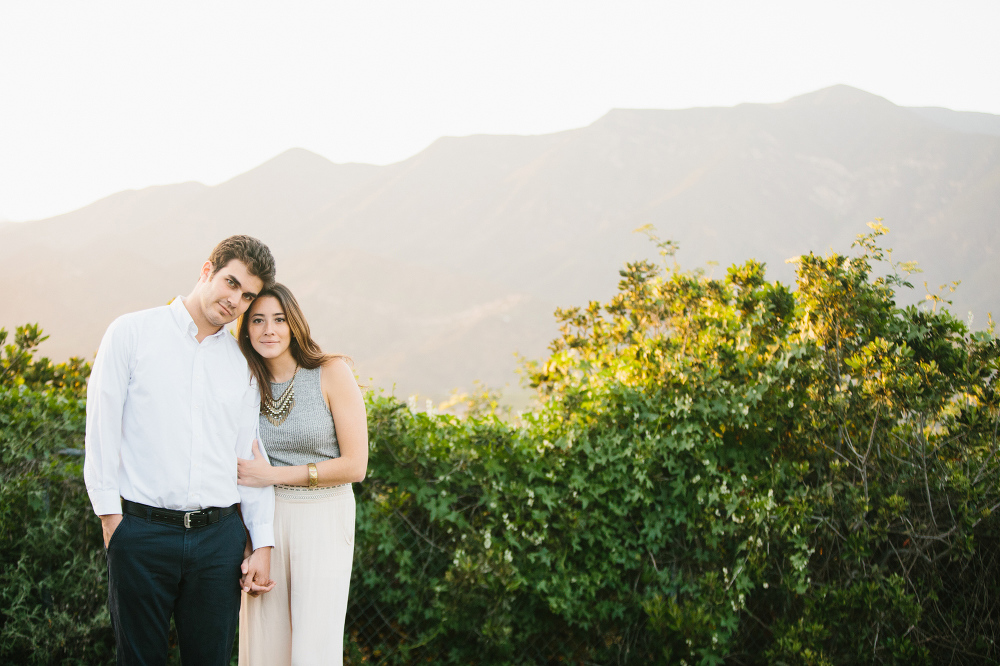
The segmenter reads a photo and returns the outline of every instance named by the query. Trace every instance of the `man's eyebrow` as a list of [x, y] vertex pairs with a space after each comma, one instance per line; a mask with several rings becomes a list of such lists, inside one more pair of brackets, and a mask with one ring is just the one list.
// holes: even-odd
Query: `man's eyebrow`
[[[242, 286], [240, 282], [233, 274], [227, 275], [227, 279], [233, 281], [238, 289]], [[252, 292], [244, 292], [242, 295], [251, 299], [255, 299], [259, 294]]]

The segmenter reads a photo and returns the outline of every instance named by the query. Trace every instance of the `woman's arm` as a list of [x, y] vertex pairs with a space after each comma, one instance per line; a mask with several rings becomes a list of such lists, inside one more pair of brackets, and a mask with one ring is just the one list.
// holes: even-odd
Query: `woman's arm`
[[[321, 369], [321, 386], [324, 397], [332, 415], [340, 451], [340, 457], [316, 463], [319, 486], [331, 486], [362, 481], [366, 476], [368, 456], [368, 439], [367, 418], [362, 395], [350, 367], [341, 359], [337, 358], [327, 362]], [[255, 443], [253, 460], [238, 460], [238, 484], [258, 487], [276, 484], [302, 486], [309, 486], [308, 465], [273, 467], [269, 465]]]

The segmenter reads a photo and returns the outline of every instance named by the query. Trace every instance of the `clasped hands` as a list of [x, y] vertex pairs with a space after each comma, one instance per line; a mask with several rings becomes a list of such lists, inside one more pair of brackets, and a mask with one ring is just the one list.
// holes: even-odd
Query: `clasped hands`
[[244, 558], [241, 565], [241, 572], [240, 585], [242, 590], [255, 597], [262, 593], [266, 593], [273, 589], [276, 583], [269, 576], [270, 567], [271, 547], [262, 547], [251, 551], [251, 545], [248, 538], [244, 553]]

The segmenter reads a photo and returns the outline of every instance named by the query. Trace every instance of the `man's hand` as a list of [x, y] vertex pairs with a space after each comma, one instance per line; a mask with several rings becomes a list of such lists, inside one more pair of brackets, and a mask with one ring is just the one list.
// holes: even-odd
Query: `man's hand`
[[265, 487], [273, 484], [269, 474], [274, 470], [260, 450], [258, 440], [253, 440], [252, 449], [253, 458], [248, 460], [239, 458], [237, 460], [238, 484], [251, 487]]
[[101, 515], [100, 517], [102, 524], [103, 535], [105, 547], [107, 548], [114, 533], [120, 524], [123, 518], [123, 514], [117, 513], [119, 514], [111, 514]]
[[241, 588], [252, 596], [257, 596], [262, 593], [268, 592], [277, 584], [269, 578], [271, 547], [263, 547], [255, 550], [244, 560], [241, 566], [242, 575], [240, 580]]

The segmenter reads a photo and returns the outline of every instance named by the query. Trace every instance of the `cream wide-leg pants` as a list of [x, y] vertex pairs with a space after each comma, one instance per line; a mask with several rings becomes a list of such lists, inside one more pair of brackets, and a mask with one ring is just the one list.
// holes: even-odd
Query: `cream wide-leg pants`
[[313, 490], [276, 486], [274, 528], [276, 544], [272, 552], [270, 575], [277, 585], [269, 592], [254, 598], [243, 592], [239, 626], [239, 666], [342, 666], [345, 620], [354, 550], [355, 500], [351, 484]]

